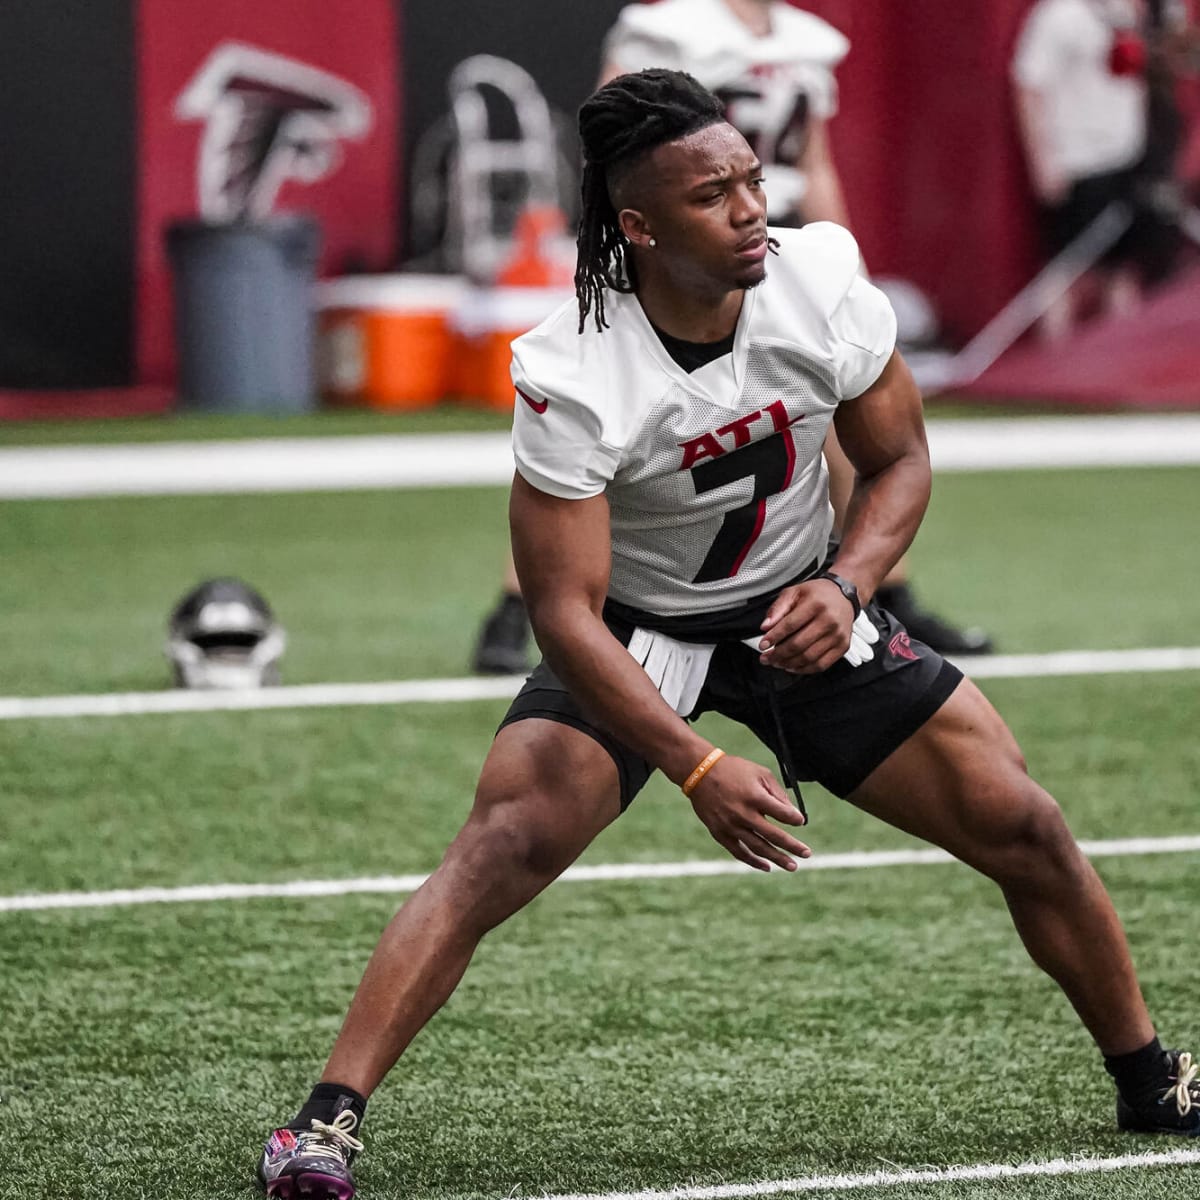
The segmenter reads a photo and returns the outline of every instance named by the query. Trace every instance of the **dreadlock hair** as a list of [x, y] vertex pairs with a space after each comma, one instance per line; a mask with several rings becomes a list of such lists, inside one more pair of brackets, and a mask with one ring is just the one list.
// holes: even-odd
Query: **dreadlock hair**
[[583, 331], [589, 311], [593, 314], [598, 332], [606, 327], [604, 291], [632, 292], [637, 288], [635, 265], [626, 252], [626, 243], [608, 190], [613, 174], [660, 145], [674, 141], [725, 119], [721, 102], [687, 73], [663, 69], [651, 69], [616, 77], [589, 97], [580, 108], [578, 123], [584, 158], [581, 188], [581, 212], [577, 237], [577, 264], [574, 279], [579, 308], [579, 333]]

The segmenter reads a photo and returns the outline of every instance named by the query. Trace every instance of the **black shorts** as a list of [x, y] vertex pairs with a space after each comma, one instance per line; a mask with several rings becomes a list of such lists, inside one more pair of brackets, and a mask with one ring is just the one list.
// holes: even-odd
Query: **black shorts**
[[[749, 728], [781, 763], [790, 763], [799, 781], [816, 780], [837, 796], [845, 797], [940, 708], [963, 678], [960, 671], [923, 643], [912, 640], [894, 616], [873, 603], [866, 610], [881, 635], [872, 660], [855, 668], [842, 659], [820, 675], [800, 676], [760, 664], [758, 653], [738, 640], [718, 643], [704, 687], [688, 721], [715, 710]], [[591, 736], [607, 750], [618, 768], [622, 808], [626, 808], [654, 771], [651, 765], [588, 717], [544, 661], [529, 676], [499, 728], [533, 717], [564, 723]], [[608, 625], [623, 644], [628, 642], [633, 627], [606, 615]]]
[[1050, 255], [1057, 255], [1099, 217], [1110, 204], [1119, 202], [1129, 206], [1133, 218], [1131, 226], [1103, 256], [1102, 265], [1111, 269], [1125, 265], [1137, 268], [1145, 284], [1159, 283], [1169, 275], [1179, 244], [1178, 230], [1147, 203], [1143, 193], [1145, 182], [1142, 172], [1135, 167], [1076, 179], [1062, 203], [1043, 208], [1043, 223], [1046, 245]]

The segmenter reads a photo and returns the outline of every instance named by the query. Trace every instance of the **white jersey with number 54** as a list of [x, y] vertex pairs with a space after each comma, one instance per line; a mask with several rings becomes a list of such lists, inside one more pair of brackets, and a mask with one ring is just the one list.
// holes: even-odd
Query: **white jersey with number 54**
[[833, 522], [821, 446], [838, 403], [858, 396], [876, 381], [895, 347], [895, 318], [886, 297], [861, 276], [859, 250], [851, 234], [836, 224], [817, 223], [798, 230], [772, 230], [780, 251], [766, 259], [767, 279], [746, 294], [731, 353], [689, 373], [673, 361], [633, 295], [606, 292], [607, 329], [598, 332], [590, 315], [581, 334], [574, 301], [513, 343], [512, 377], [516, 388], [513, 440], [517, 470], [531, 486], [557, 497], [576, 500], [606, 494], [611, 512], [612, 564], [609, 595], [622, 603], [663, 615], [713, 612], [782, 586], [823, 555]]
[[812, 118], [832, 118], [838, 106], [834, 70], [849, 50], [849, 42], [839, 31], [815, 15], [778, 1], [770, 6], [771, 33], [756, 37], [722, 0], [662, 0], [654, 4], [632, 4], [623, 9], [605, 41], [604, 62], [625, 73], [656, 66], [686, 71], [721, 99], [729, 122], [741, 132], [764, 164], [764, 183], [771, 218], [779, 220], [796, 209], [804, 194], [806, 182], [796, 165], [806, 143]]

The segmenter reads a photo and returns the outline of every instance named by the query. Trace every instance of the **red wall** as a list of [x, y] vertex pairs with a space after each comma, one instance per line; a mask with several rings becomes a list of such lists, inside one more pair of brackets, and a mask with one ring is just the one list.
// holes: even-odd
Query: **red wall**
[[[1014, 130], [1008, 62], [1020, 21], [1031, 0], [990, 0], [976, 5], [953, 0], [806, 0], [802, 5], [824, 16], [849, 34], [853, 48], [839, 72], [842, 106], [833, 128], [835, 155], [845, 183], [852, 222], [873, 272], [911, 278], [931, 296], [952, 339], [962, 341], [978, 330], [1030, 276], [1036, 264], [1033, 216]], [[142, 383], [170, 382], [173, 372], [169, 277], [161, 236], [167, 221], [196, 214], [196, 164], [204, 122], [179, 119], [175, 101], [217, 45], [234, 40], [287, 56], [346, 79], [369, 97], [374, 115], [366, 136], [341, 142], [341, 165], [316, 183], [284, 185], [278, 205], [312, 211], [324, 226], [326, 270], [336, 270], [349, 259], [378, 270], [393, 263], [397, 222], [398, 79], [425, 70], [398, 53], [393, 0], [262, 0], [251, 6], [239, 0], [137, 0], [139, 128], [135, 376]], [[580, 97], [591, 83], [580, 79]]]
[[1017, 32], [1031, 0], [986, 0], [985, 4], [952, 0], [810, 0], [800, 5], [825, 17], [849, 35], [853, 48], [838, 73], [842, 105], [833, 125], [834, 154], [843, 178], [853, 225], [872, 272], [910, 278], [930, 295], [952, 338], [961, 342], [975, 332], [1030, 278], [1038, 263], [1034, 214], [1017, 139], [1008, 67]]
[[254, 0], [140, 0], [136, 9], [139, 110], [138, 189], [139, 210], [136, 255], [136, 378], [143, 383], [170, 382], [174, 364], [168, 266], [163, 246], [163, 229], [170, 220], [197, 215], [197, 161], [206, 122], [177, 113], [177, 99], [218, 46], [233, 42], [292, 59], [347, 82], [369, 101], [369, 117], [359, 132], [337, 140], [336, 156], [324, 176], [311, 182], [287, 181], [279, 191], [276, 208], [311, 212], [321, 223], [324, 238], [323, 267], [336, 270], [347, 260], [380, 270], [392, 265], [397, 224], [398, 86], [397, 42], [392, 0]]
[[[854, 225], [872, 272], [911, 278], [931, 296], [953, 340], [963, 341], [980, 328], [1029, 277], [1036, 266], [1035, 224], [1015, 133], [1008, 63], [1020, 21], [1032, 0], [992, 0], [974, 5], [951, 0], [806, 0], [801, 4], [843, 28], [853, 49], [839, 71], [841, 110], [833, 125], [834, 148]], [[398, 77], [423, 69], [398, 53], [392, 0], [262, 0], [251, 6], [239, 0], [138, 0], [139, 200], [136, 264], [136, 377], [142, 382], [167, 382], [174, 372], [168, 273], [161, 231], [168, 220], [196, 213], [196, 160], [204, 123], [179, 119], [176, 99], [217, 45], [234, 40], [294, 58], [346, 79], [369, 96], [374, 116], [367, 135], [342, 142], [339, 167], [317, 183], [284, 185], [279, 206], [306, 209], [321, 219], [326, 241], [324, 267], [335, 271], [350, 257], [363, 266], [383, 269], [393, 262], [397, 224]]]

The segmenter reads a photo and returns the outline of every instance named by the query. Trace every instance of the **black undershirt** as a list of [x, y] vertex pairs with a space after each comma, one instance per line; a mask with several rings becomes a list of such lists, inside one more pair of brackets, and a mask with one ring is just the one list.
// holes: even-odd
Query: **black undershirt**
[[736, 329], [726, 337], [714, 342], [693, 342], [673, 337], [652, 324], [654, 331], [673, 360], [689, 374], [703, 366], [732, 352]]

